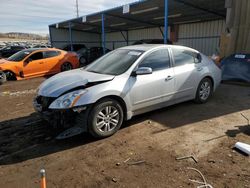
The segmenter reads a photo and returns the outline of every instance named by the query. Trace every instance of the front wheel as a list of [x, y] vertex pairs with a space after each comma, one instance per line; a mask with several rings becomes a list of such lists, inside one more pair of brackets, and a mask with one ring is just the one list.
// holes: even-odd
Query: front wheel
[[195, 102], [198, 103], [206, 103], [209, 99], [211, 96], [213, 92], [213, 87], [211, 79], [207, 78], [204, 78], [200, 83], [197, 90], [196, 95]]
[[6, 71], [4, 72], [6, 76], [6, 78], [9, 82], [10, 81], [16, 80], [16, 77], [14, 73], [10, 71]]
[[116, 133], [120, 128], [123, 122], [124, 117], [124, 113], [122, 108], [120, 104], [116, 100], [110, 99], [106, 99], [97, 103], [93, 108], [90, 113], [88, 120], [88, 128], [90, 133], [95, 137], [99, 138], [103, 138], [108, 137]]

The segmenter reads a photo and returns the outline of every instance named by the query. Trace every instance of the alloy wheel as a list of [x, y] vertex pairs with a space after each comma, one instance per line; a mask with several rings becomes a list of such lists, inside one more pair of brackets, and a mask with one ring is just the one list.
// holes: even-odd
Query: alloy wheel
[[101, 132], [109, 132], [115, 129], [117, 125], [118, 125], [120, 120], [120, 116], [119, 112], [117, 108], [113, 106], [107, 106], [103, 108], [97, 113], [96, 120], [96, 125], [97, 129]]
[[206, 100], [207, 100], [210, 95], [211, 91], [211, 87], [209, 82], [203, 82], [200, 88], [199, 94], [201, 99], [205, 101]]

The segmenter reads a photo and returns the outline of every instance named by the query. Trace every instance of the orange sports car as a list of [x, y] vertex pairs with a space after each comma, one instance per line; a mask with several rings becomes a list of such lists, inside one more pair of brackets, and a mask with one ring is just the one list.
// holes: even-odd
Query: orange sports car
[[45, 76], [58, 73], [64, 71], [66, 71], [80, 67], [79, 66], [79, 61], [76, 53], [63, 51], [55, 48], [43, 49], [38, 49], [32, 48], [34, 49], [29, 49], [23, 50], [13, 55], [7, 59], [0, 59], [0, 71], [4, 72], [8, 80], [20, 80], [26, 78], [32, 78], [36, 77]]

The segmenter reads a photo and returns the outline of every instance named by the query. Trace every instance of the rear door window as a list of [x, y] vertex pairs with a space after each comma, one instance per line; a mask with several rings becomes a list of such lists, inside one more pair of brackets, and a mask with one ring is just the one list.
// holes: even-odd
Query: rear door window
[[55, 57], [61, 54], [60, 53], [59, 51], [45, 51], [43, 55], [45, 59], [46, 58], [50, 58]]

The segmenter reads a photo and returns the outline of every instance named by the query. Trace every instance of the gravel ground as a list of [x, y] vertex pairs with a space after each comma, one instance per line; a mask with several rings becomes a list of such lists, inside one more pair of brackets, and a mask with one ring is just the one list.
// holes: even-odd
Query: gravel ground
[[[119, 132], [110, 138], [97, 141], [87, 134], [80, 135], [63, 141], [54, 140], [55, 134], [47, 123], [41, 120], [32, 107], [32, 100], [35, 95], [36, 89], [45, 78], [36, 79], [5, 83], [0, 89], [0, 187], [9, 188], [21, 187], [28, 188], [39, 187], [39, 170], [44, 167], [47, 173], [47, 187], [183, 187], [196, 187], [200, 184], [192, 182], [188, 179], [203, 181], [198, 173], [187, 168], [190, 167], [199, 169], [205, 177], [208, 183], [215, 187], [230, 188], [243, 188], [250, 187], [250, 158], [233, 149], [234, 144], [238, 141], [250, 143], [250, 127], [247, 121], [242, 115], [250, 119], [250, 86], [222, 84], [207, 104], [198, 105], [191, 102], [187, 102], [138, 116], [127, 122]], [[194, 155], [198, 163], [191, 159], [177, 161], [176, 158], [188, 155]]]

